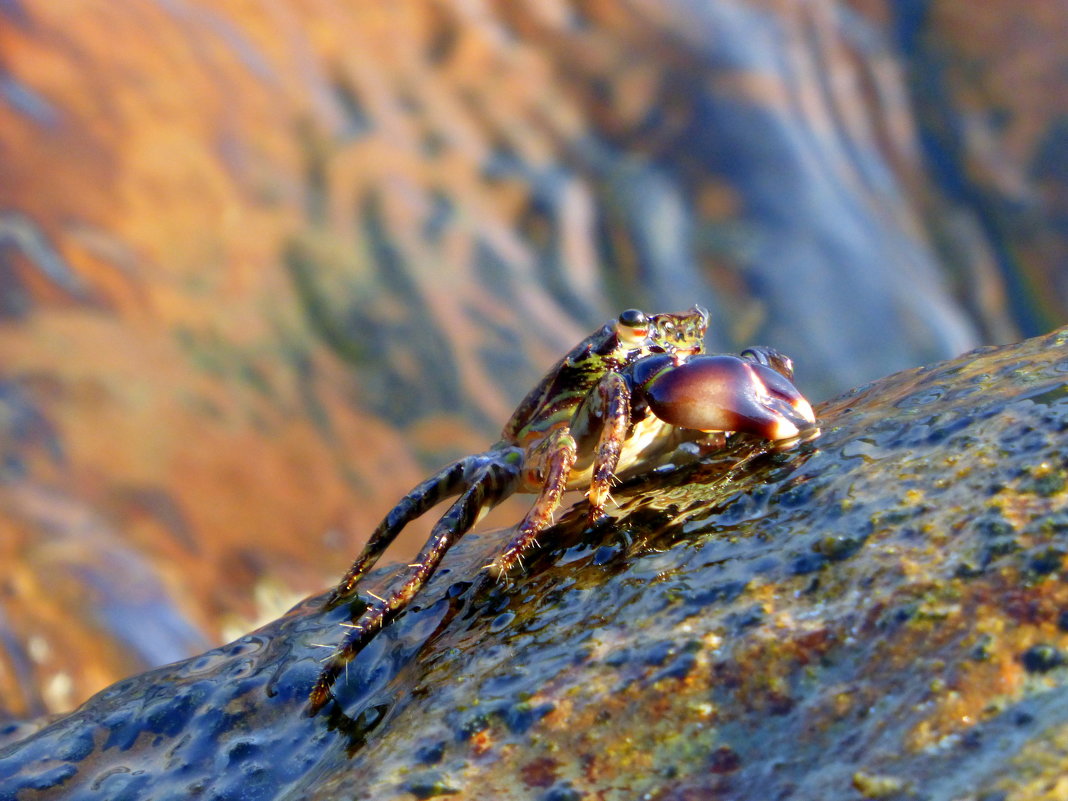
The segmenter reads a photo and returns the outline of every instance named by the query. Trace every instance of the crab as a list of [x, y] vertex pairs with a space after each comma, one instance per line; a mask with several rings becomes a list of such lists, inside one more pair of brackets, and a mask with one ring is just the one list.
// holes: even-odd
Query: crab
[[492, 508], [515, 492], [538, 493], [535, 501], [509, 541], [485, 569], [499, 579], [511, 571], [550, 523], [565, 491], [587, 488], [589, 525], [602, 519], [612, 481], [646, 470], [685, 441], [738, 431], [776, 442], [818, 433], [812, 408], [792, 382], [793, 366], [790, 359], [772, 348], [753, 347], [738, 355], [705, 355], [703, 342], [709, 314], [698, 306], [686, 312], [649, 315], [630, 308], [579, 343], [558, 362], [520, 404], [502, 430], [501, 439], [488, 450], [451, 463], [411, 490], [386, 516], [324, 605], [331, 609], [352, 598], [362, 577], [373, 567], [404, 526], [447, 497], [460, 496], [433, 527], [429, 539], [400, 582], [384, 599], [369, 593], [371, 600], [322, 670], [310, 694], [309, 715], [314, 715], [332, 699], [332, 687], [348, 663], [385, 627], [400, 615], [433, 575], [446, 552]]

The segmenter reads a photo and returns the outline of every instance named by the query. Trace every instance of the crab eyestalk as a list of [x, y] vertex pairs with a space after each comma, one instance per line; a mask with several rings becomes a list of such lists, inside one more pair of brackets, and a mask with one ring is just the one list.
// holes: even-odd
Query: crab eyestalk
[[638, 349], [644, 344], [649, 332], [650, 321], [647, 315], [639, 309], [627, 309], [620, 314], [615, 324], [615, 332], [622, 346], [628, 350]]
[[653, 413], [662, 420], [676, 426], [704, 431], [736, 431], [753, 434], [772, 441], [790, 439], [815, 428], [815, 418], [811, 405], [785, 376], [766, 365], [732, 356], [696, 356], [681, 364], [675, 364], [668, 358], [651, 357], [643, 367], [645, 375], [640, 378], [643, 394]]

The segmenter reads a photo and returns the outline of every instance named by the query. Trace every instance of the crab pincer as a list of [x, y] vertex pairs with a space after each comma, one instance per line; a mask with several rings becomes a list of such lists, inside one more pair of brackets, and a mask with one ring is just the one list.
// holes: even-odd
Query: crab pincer
[[744, 432], [772, 441], [789, 440], [803, 433], [816, 433], [815, 415], [810, 404], [786, 376], [764, 363], [730, 355], [698, 355], [678, 364], [668, 355], [649, 357], [634, 365], [633, 379], [646, 403], [657, 418], [674, 426], [708, 432], [715, 431]]

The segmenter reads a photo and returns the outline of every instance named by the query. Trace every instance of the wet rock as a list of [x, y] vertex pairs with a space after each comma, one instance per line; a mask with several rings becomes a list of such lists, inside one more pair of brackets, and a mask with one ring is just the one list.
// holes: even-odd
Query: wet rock
[[[336, 702], [314, 719], [302, 714], [321, 659], [343, 635], [350, 610], [321, 611], [319, 597], [305, 601], [279, 620], [220, 649], [119, 682], [68, 716], [39, 727], [10, 728], [0, 755], [0, 799], [325, 799], [338, 798], [675, 799], [777, 797], [800, 799], [910, 797], [953, 799], [995, 793], [1018, 799], [1059, 774], [1068, 745], [1068, 670], [1063, 661], [1068, 590], [1059, 559], [1043, 557], [1068, 547], [1068, 495], [1058, 477], [1068, 464], [1068, 334], [1068, 328], [1047, 337], [889, 376], [821, 406], [822, 438], [785, 451], [769, 452], [752, 442], [737, 442], [710, 460], [679, 468], [664, 467], [618, 490], [620, 507], [603, 527], [584, 531], [582, 506], [566, 513], [524, 575], [503, 586], [477, 577], [502, 534], [471, 535], [451, 552], [415, 608], [378, 636], [339, 680]], [[388, 568], [369, 577], [368, 588], [381, 592], [393, 574]], [[1015, 448], [1021, 426], [1027, 429], [1028, 448]], [[1014, 546], [990, 549], [992, 538]], [[813, 554], [810, 570], [795, 568]]]
[[[951, 356], [981, 341], [1009, 341], [1056, 325], [1068, 311], [1068, 183], [1063, 0], [773, 3], [767, 0], [519, 2], [453, 0], [327, 4], [280, 0], [268, 16], [256, 3], [150, 0], [116, 32], [113, 0], [2, 0], [0, 14], [0, 562], [7, 567], [0, 608], [0, 721], [70, 708], [123, 675], [191, 654], [274, 616], [338, 571], [391, 501], [432, 467], [490, 442], [516, 402], [565, 349], [626, 304], [662, 310], [702, 303], [713, 310], [712, 346], [729, 351], [756, 342], [782, 347], [798, 360], [804, 390], [817, 399], [899, 368]], [[797, 575], [817, 575], [836, 550], [796, 557]], [[114, 597], [137, 565], [138, 598]], [[157, 632], [140, 625], [149, 604], [164, 612]], [[1008, 447], [1042, 447], [1022, 430]]]

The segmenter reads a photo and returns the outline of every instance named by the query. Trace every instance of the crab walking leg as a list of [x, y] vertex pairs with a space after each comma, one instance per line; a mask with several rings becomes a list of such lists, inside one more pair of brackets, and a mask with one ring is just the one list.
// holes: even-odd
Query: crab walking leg
[[398, 617], [437, 569], [446, 551], [473, 527], [482, 511], [490, 509], [514, 491], [519, 476], [510, 464], [490, 464], [477, 476], [473, 478], [471, 486], [450, 508], [434, 527], [427, 544], [420, 552], [402, 585], [383, 602], [370, 606], [355, 624], [320, 674], [310, 695], [309, 715], [314, 716], [331, 698], [331, 689], [341, 672], [378, 632]]
[[487, 567], [494, 576], [501, 577], [519, 560], [522, 554], [550, 522], [552, 514], [558, 506], [577, 456], [577, 446], [574, 438], [567, 429], [556, 429], [538, 448], [539, 452], [534, 463], [543, 465], [544, 480], [540, 494], [519, 526], [516, 534], [502, 553]]
[[485, 457], [481, 454], [460, 460], [449, 465], [411, 490], [387, 515], [372, 534], [364, 549], [332, 592], [326, 603], [327, 608], [332, 607], [351, 595], [356, 583], [371, 569], [405, 526], [445, 498], [458, 494], [464, 487], [473, 467], [481, 466]]
[[623, 443], [629, 430], [631, 409], [629, 389], [624, 378], [619, 373], [607, 373], [598, 384], [595, 393], [591, 394], [591, 411], [593, 420], [602, 420], [602, 426], [595, 456], [593, 474], [588, 494], [589, 507], [588, 522], [592, 525], [601, 518], [615, 472], [619, 461]]

